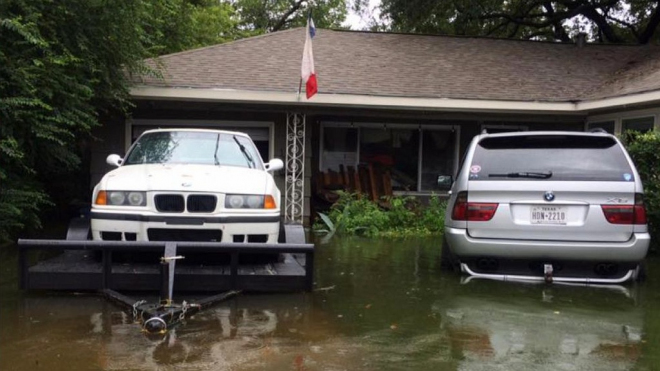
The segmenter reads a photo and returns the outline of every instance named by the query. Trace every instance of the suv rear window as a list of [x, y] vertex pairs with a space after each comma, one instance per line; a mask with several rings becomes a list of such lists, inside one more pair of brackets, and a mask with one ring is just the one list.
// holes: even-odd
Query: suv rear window
[[631, 168], [622, 149], [612, 137], [569, 135], [530, 135], [527, 136], [486, 137], [478, 143], [471, 165], [469, 179], [475, 181], [487, 180], [491, 181], [502, 180], [542, 180], [615, 181], [632, 181], [633, 177]]

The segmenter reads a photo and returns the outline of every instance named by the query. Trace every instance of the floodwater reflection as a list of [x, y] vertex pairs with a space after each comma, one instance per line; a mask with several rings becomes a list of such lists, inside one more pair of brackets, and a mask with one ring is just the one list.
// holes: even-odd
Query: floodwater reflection
[[[22, 293], [16, 290], [15, 271], [3, 270], [0, 282], [0, 369], [5, 370], [181, 370], [409, 370], [656, 370], [660, 364], [660, 317], [656, 313], [660, 300], [657, 288], [659, 267], [656, 260], [651, 260], [649, 281], [643, 284], [612, 288], [535, 284], [462, 279], [458, 275], [442, 273], [439, 268], [439, 243], [435, 240], [378, 241], [358, 239], [343, 239], [317, 247], [315, 292], [278, 295], [242, 295], [198, 314], [166, 335], [154, 338], [145, 336], [128, 312], [98, 296], [84, 294]], [[12, 264], [13, 255], [4, 251], [0, 257]]]

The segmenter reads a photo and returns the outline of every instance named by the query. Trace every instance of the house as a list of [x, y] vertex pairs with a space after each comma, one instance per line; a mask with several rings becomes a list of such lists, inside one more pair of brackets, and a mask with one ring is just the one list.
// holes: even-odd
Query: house
[[320, 172], [369, 163], [384, 165], [391, 173], [391, 185], [395, 193], [418, 195], [447, 192], [447, 180], [456, 173], [461, 154], [473, 136], [485, 130], [492, 132], [514, 130], [587, 130], [597, 126], [615, 134], [627, 129], [646, 130], [660, 127], [660, 47], [656, 45], [628, 45], [566, 44], [471, 37], [437, 36], [319, 29], [313, 45], [320, 93], [309, 99], [299, 93], [301, 57], [306, 29], [298, 28], [164, 56], [150, 62], [162, 71], [162, 78], [138, 77], [131, 92], [136, 104], [131, 117], [108, 119], [94, 134], [103, 140], [91, 153], [91, 172], [93, 185], [107, 169], [104, 160], [108, 153], [123, 153], [140, 133], [150, 128], [182, 126], [223, 128], [244, 131], [252, 136], [265, 160], [278, 156], [285, 161], [286, 168], [276, 176], [283, 195], [286, 221], [309, 221], [311, 209], [313, 177]]

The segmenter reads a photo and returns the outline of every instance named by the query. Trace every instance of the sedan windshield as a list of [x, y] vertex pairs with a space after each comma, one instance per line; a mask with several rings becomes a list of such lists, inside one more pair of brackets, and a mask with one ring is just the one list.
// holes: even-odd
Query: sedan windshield
[[254, 159], [259, 159], [258, 152], [251, 141], [246, 137], [234, 134], [224, 133], [185, 131], [171, 131], [167, 132], [154, 132], [145, 134], [141, 136], [128, 154], [125, 160], [124, 165], [147, 164], [194, 164], [223, 165], [263, 169], [261, 162]]

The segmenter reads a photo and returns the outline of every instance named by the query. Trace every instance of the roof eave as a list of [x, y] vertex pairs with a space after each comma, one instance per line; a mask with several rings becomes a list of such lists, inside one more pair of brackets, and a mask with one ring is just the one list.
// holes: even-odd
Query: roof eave
[[401, 97], [341, 94], [318, 94], [309, 100], [295, 92], [281, 92], [249, 91], [225, 89], [179, 88], [168, 87], [136, 86], [131, 89], [131, 96], [138, 100], [152, 99], [209, 102], [217, 102], [284, 105], [295, 106], [342, 107], [399, 110], [416, 110], [462, 112], [525, 113], [566, 114], [586, 114], [596, 111], [642, 105], [660, 101], [660, 91], [655, 91], [601, 99], [575, 102], [506, 101], [496, 100], [433, 98]]

